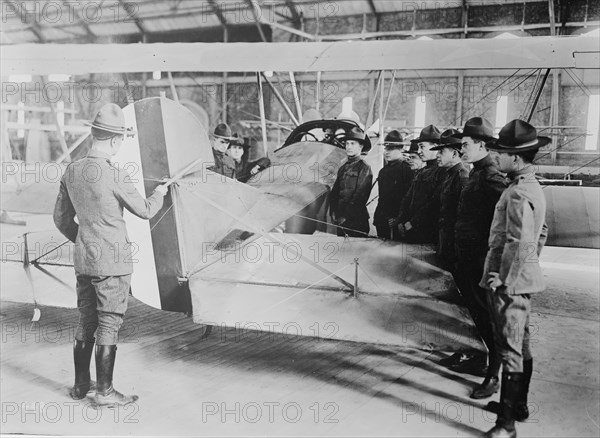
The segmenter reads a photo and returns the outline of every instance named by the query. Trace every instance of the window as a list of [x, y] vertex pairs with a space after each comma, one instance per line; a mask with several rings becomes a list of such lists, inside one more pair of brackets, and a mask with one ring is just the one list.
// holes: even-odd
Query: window
[[586, 151], [598, 149], [598, 141], [600, 118], [600, 94], [592, 94], [589, 96], [588, 107], [588, 113], [586, 129], [587, 133], [585, 144], [585, 149]]
[[425, 121], [426, 105], [425, 96], [417, 96], [415, 102], [415, 119], [414, 124], [415, 128], [414, 137], [418, 137], [421, 129], [425, 126]]
[[497, 102], [496, 107], [496, 119], [495, 126], [497, 132], [507, 123], [508, 103], [508, 96], [500, 96]]

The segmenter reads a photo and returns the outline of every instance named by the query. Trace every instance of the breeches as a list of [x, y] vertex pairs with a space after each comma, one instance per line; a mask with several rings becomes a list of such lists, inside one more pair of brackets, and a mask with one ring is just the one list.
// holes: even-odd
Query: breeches
[[530, 299], [529, 295], [509, 295], [505, 293], [503, 288], [499, 288], [496, 293], [488, 292], [488, 300], [492, 316], [492, 323], [494, 327], [494, 337], [497, 349], [502, 359], [504, 371], [518, 373], [523, 371], [523, 361], [532, 359], [530, 347], [530, 332], [529, 328], [530, 312]]
[[75, 335], [76, 340], [93, 342], [95, 336], [97, 345], [116, 345], [118, 340], [118, 333], [123, 321], [123, 316], [127, 310], [128, 298], [131, 280], [131, 275], [113, 276], [93, 276], [77, 274], [77, 300], [80, 316]]

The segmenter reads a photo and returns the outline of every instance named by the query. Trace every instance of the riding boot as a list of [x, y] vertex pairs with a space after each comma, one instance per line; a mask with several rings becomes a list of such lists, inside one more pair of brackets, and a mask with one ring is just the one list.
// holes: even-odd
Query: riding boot
[[139, 397], [136, 395], [126, 396], [115, 390], [113, 386], [113, 373], [117, 347], [116, 345], [98, 345], [96, 348], [96, 353], [95, 357], [96, 361], [97, 379], [97, 390], [95, 400], [97, 406], [104, 406], [113, 407], [121, 405], [126, 405], [135, 402]]
[[499, 376], [501, 365], [501, 359], [495, 354], [489, 354], [489, 364], [486, 376], [483, 382], [472, 391], [470, 397], [474, 399], [481, 399], [490, 397], [494, 394], [497, 393], [500, 388]]
[[[515, 420], [519, 422], [524, 422], [529, 418], [528, 401], [528, 394], [530, 382], [532, 374], [532, 359], [523, 361], [523, 375], [521, 385], [521, 392], [519, 400], [515, 408]], [[499, 403], [494, 401], [490, 401], [485, 408], [485, 409], [491, 412], [498, 414], [499, 410]]]
[[502, 376], [502, 380], [499, 411], [495, 426], [484, 435], [487, 438], [516, 438], [515, 419], [515, 408], [521, 394], [521, 384], [523, 373], [510, 373], [504, 372]]
[[94, 339], [90, 342], [82, 341], [75, 339], [73, 346], [73, 353], [75, 373], [75, 382], [70, 391], [70, 395], [73, 399], [78, 400], [83, 399], [91, 391], [95, 391], [95, 382], [91, 380], [90, 373], [90, 365], [94, 344]]

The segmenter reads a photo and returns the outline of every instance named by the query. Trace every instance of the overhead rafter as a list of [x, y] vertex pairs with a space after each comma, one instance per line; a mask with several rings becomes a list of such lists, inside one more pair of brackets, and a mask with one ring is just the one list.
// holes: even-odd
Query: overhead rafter
[[146, 35], [147, 37], [147, 32], [142, 22], [135, 12], [135, 10], [130, 10], [130, 5], [132, 5], [124, 0], [118, 0], [121, 6], [129, 16], [131, 18], [134, 20], [134, 23], [142, 35], [142, 36], [145, 40]]
[[380, 14], [377, 10], [375, 5], [374, 0], [367, 0], [371, 10], [376, 19], [376, 31], [379, 31], [380, 27]]
[[292, 22], [293, 24], [296, 28], [300, 28], [301, 22], [301, 18], [296, 8], [296, 6], [293, 0], [285, 0], [285, 3], [288, 8], [289, 9], [292, 16]]
[[220, 8], [217, 4], [215, 0], [208, 0], [208, 2], [213, 12], [217, 17], [222, 26], [222, 27], [227, 28], [227, 22]]
[[[40, 42], [45, 43], [47, 42], [42, 30], [40, 26], [34, 21], [29, 24], [29, 29], [33, 32]], [[27, 16], [22, 14], [21, 7], [17, 7], [19, 8], [15, 8], [15, 12], [17, 13], [23, 24], [27, 24]], [[23, 0], [18, 1], [19, 6], [23, 6], [24, 4]]]
[[71, 9], [78, 22], [83, 28], [85, 31], [87, 35], [87, 39], [92, 42], [96, 39], [96, 35], [94, 34], [89, 26], [81, 16], [75, 7], [69, 1], [63, 0], [63, 4], [68, 8], [72, 8]]

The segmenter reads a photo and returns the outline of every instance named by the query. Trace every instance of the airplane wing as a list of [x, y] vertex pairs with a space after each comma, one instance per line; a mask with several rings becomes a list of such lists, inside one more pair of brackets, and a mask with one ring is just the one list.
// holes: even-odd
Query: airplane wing
[[598, 68], [600, 45], [596, 38], [558, 37], [528, 37], [518, 41], [491, 39], [451, 39], [428, 41], [401, 40], [335, 42], [253, 43], [164, 43], [142, 44], [24, 44], [3, 46], [3, 60], [0, 70], [2, 76], [21, 74], [43, 75], [59, 73], [75, 74], [98, 73], [166, 71], [176, 72], [207, 71], [219, 72], [278, 71], [314, 72], [321, 71], [391, 70], [490, 69], [577, 68]]

